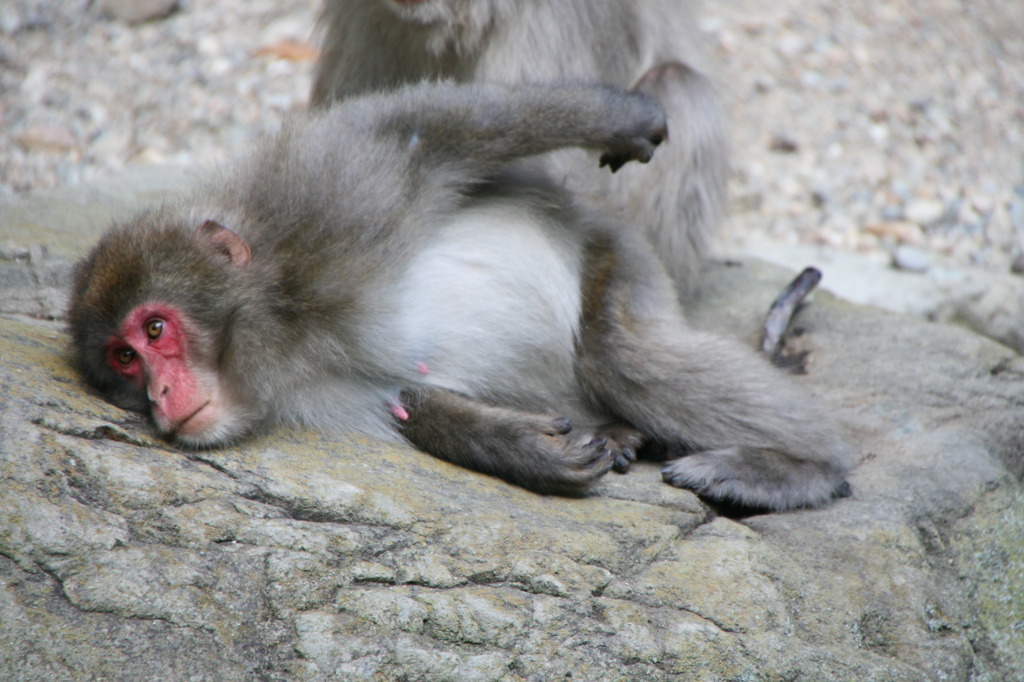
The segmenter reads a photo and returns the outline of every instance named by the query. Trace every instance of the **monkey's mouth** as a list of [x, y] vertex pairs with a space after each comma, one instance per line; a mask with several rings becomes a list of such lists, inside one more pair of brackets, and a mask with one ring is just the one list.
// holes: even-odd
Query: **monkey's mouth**
[[215, 422], [211, 419], [214, 415], [205, 415], [201, 414], [211, 406], [212, 401], [208, 400], [183, 419], [177, 424], [172, 427], [171, 431], [177, 435], [194, 436], [206, 430]]

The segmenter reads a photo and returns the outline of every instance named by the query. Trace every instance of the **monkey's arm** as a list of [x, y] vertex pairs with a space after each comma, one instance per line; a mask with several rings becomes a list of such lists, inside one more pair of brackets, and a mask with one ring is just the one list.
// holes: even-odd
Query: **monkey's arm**
[[408, 414], [399, 424], [402, 434], [415, 446], [435, 456], [459, 465], [496, 476], [540, 493], [579, 494], [613, 466], [613, 453], [606, 447], [607, 439], [575, 431], [568, 419], [556, 418], [486, 405], [454, 392], [434, 387], [423, 387], [402, 392], [401, 401]]
[[345, 231], [366, 242], [369, 234], [388, 234], [395, 226], [416, 224], [417, 230], [433, 214], [454, 207], [469, 187], [490, 180], [513, 161], [564, 147], [583, 147], [602, 151], [602, 163], [615, 169], [630, 160], [647, 161], [667, 134], [664, 110], [648, 96], [595, 86], [523, 86], [515, 87], [422, 83], [388, 92], [349, 99], [294, 125], [286, 126], [281, 136], [240, 171], [227, 202], [241, 195], [250, 211], [254, 206], [278, 226], [317, 212], [331, 225], [353, 225], [359, 228], [331, 230], [332, 240]]
[[456, 164], [474, 176], [485, 175], [517, 159], [568, 147], [590, 148], [602, 151], [601, 164], [616, 170], [630, 160], [645, 162], [652, 157], [655, 147], [668, 137], [664, 111], [655, 101], [644, 95], [596, 86], [574, 85], [549, 86], [535, 85], [508, 88], [500, 86], [464, 86], [431, 84], [409, 87], [381, 97], [380, 106], [386, 113], [378, 119], [378, 131], [387, 137], [398, 133], [400, 143], [410, 149], [413, 164], [425, 164], [433, 170], [440, 166]]

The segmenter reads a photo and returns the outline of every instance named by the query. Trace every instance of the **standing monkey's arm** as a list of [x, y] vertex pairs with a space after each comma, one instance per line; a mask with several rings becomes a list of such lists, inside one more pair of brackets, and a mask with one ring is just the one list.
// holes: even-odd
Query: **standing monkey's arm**
[[[646, 96], [595, 86], [572, 85], [554, 86], [527, 86], [511, 89], [498, 86], [431, 86], [408, 87], [385, 96], [389, 101], [378, 106], [386, 113], [376, 119], [377, 134], [390, 137], [397, 134], [399, 143], [409, 151], [411, 163], [438, 169], [453, 165], [479, 178], [515, 160], [566, 147], [581, 147], [603, 151], [601, 162], [614, 170], [630, 160], [645, 162], [651, 158], [655, 147], [668, 137], [665, 116], [661, 106]], [[361, 103], [373, 105], [372, 98]]]

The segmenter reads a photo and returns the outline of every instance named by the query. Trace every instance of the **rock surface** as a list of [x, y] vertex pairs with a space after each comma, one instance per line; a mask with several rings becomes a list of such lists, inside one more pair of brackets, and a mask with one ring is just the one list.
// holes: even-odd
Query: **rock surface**
[[[626, 476], [610, 475], [583, 500], [538, 496], [414, 451], [338, 435], [282, 430], [232, 448], [185, 453], [157, 440], [143, 417], [114, 408], [86, 390], [70, 366], [60, 314], [70, 260], [91, 245], [111, 214], [181, 185], [182, 172], [122, 178], [110, 186], [0, 199], [0, 624], [0, 679], [387, 680], [1011, 680], [1024, 666], [1024, 357], [965, 329], [855, 306], [822, 291], [800, 312], [786, 349], [810, 352], [807, 375], [797, 379], [832, 407], [862, 457], [851, 477], [854, 494], [823, 509], [734, 519], [717, 516], [691, 493], [663, 485], [655, 465], [642, 463]], [[760, 318], [790, 274], [774, 266], [747, 261], [713, 266], [691, 312], [695, 324], [755, 341]]]

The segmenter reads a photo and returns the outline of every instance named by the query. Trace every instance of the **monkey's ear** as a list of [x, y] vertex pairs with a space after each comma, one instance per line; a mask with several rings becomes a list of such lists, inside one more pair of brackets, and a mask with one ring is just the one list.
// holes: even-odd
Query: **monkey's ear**
[[214, 220], [207, 220], [196, 229], [196, 236], [200, 242], [218, 250], [228, 257], [233, 264], [240, 266], [247, 266], [251, 261], [251, 252], [247, 243], [236, 233]]

